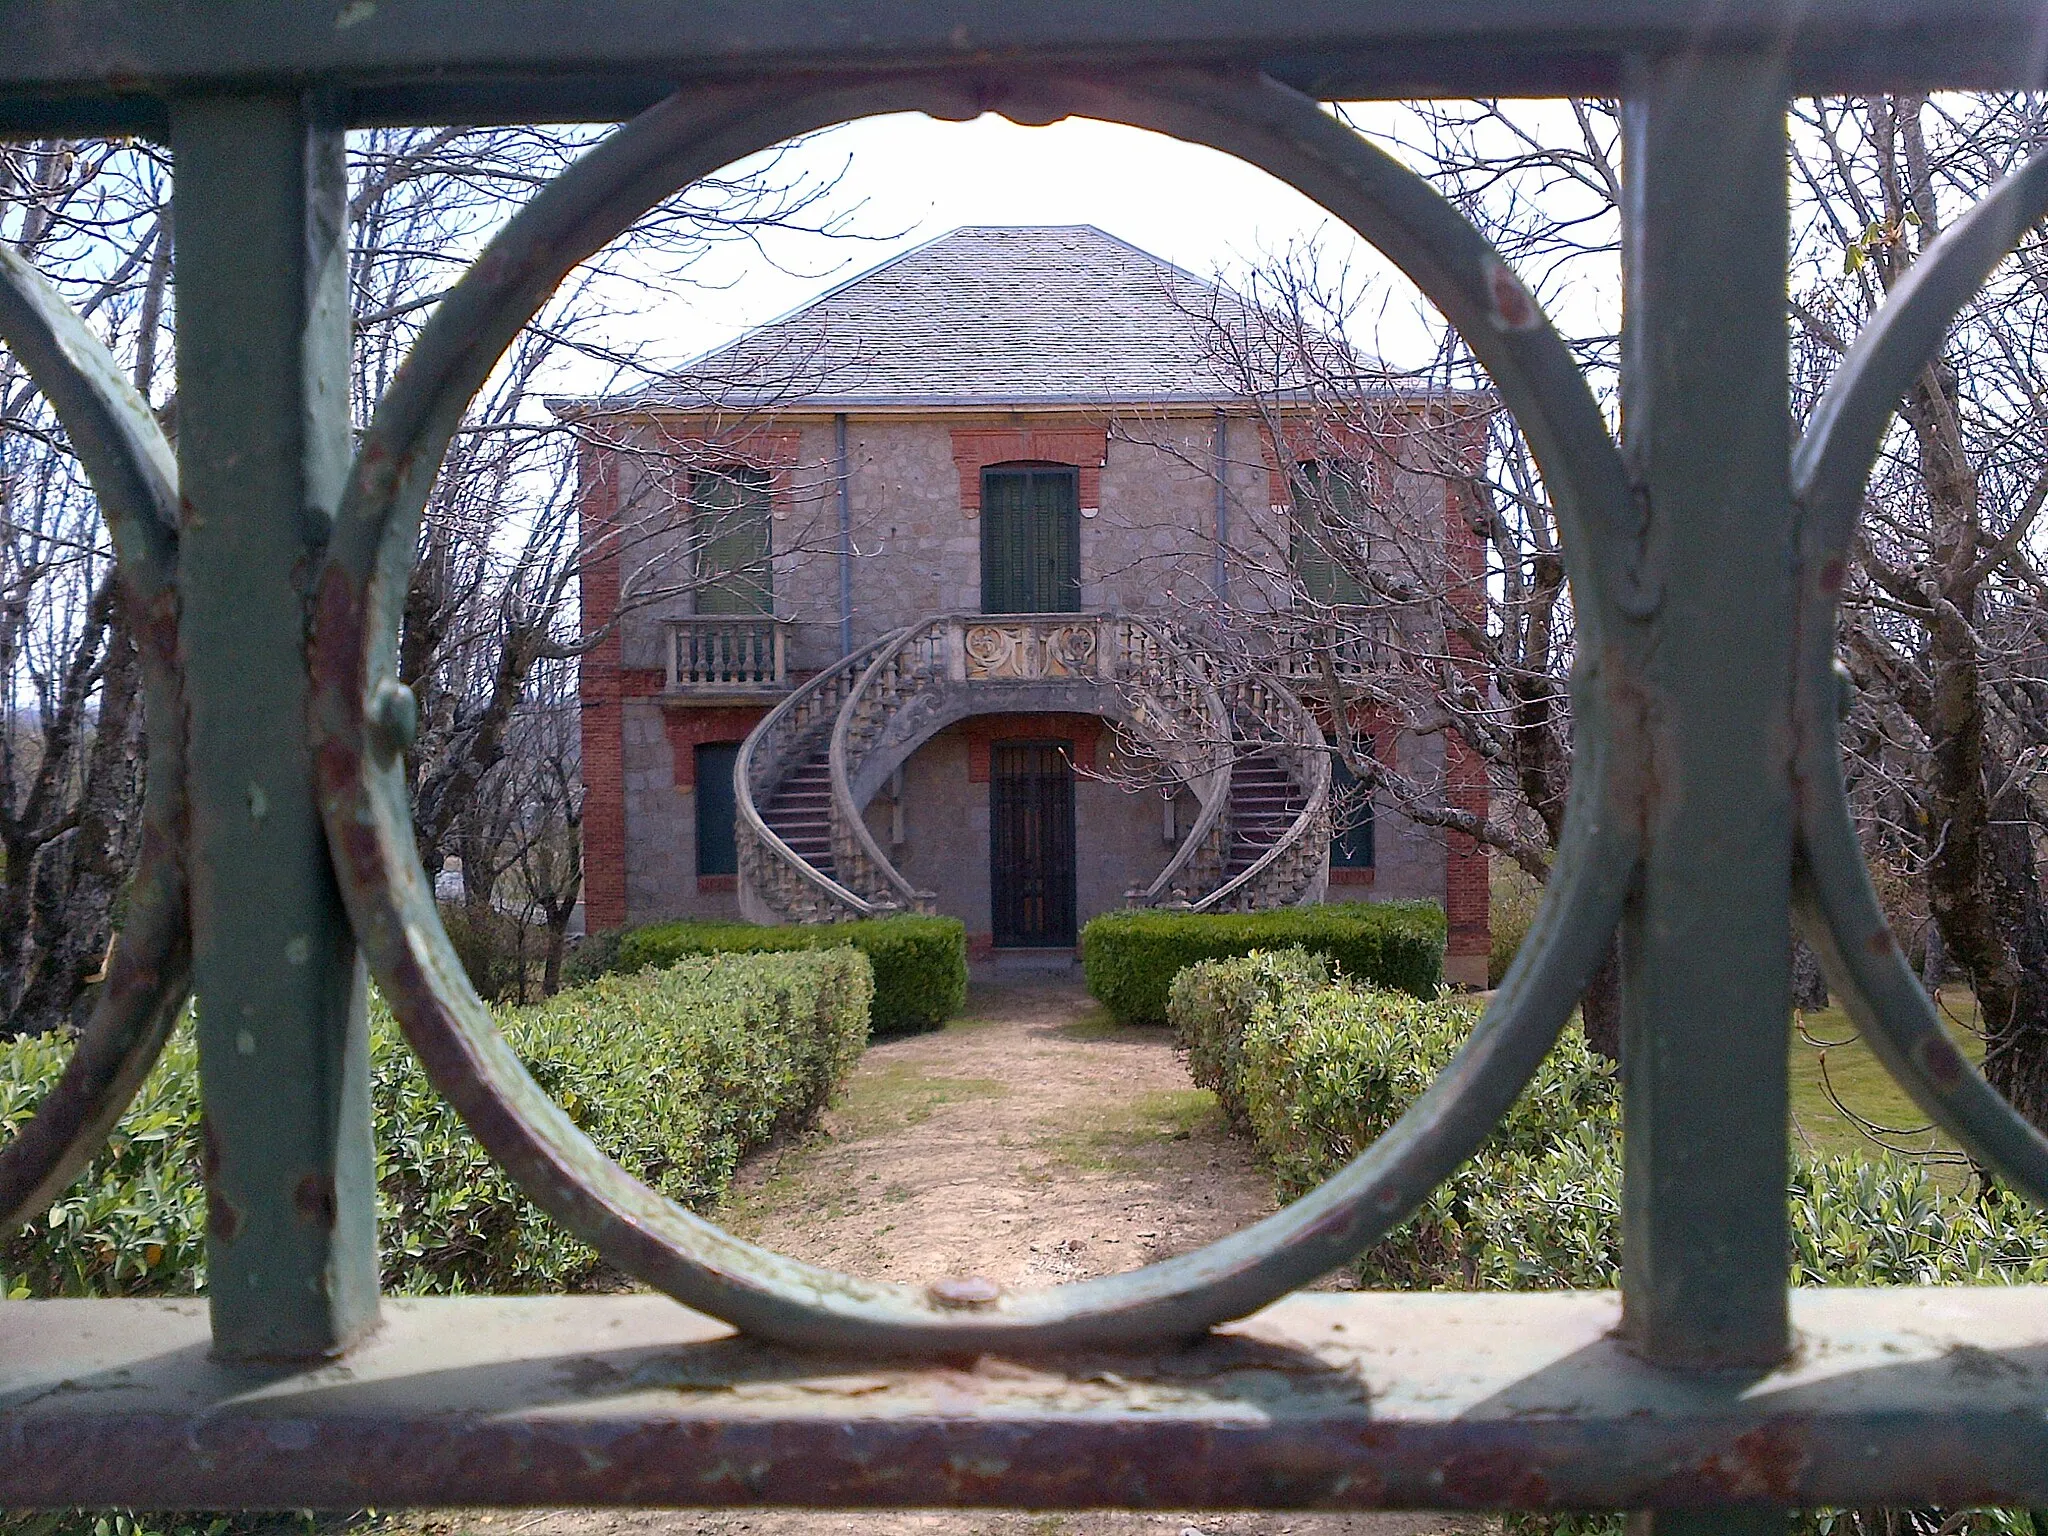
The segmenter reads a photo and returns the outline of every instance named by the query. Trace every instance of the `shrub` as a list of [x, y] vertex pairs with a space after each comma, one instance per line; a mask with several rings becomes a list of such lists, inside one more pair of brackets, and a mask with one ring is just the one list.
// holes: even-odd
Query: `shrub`
[[1431, 902], [1389, 902], [1317, 906], [1248, 914], [1204, 914], [1140, 911], [1104, 914], [1089, 921], [1082, 933], [1084, 970], [1091, 993], [1123, 1024], [1167, 1023], [1169, 992], [1174, 976], [1185, 967], [1206, 960], [1245, 955], [1252, 951], [1298, 947], [1323, 955], [1348, 979], [1429, 998], [1440, 986], [1446, 929], [1442, 910]]
[[866, 954], [873, 968], [875, 994], [872, 1027], [877, 1035], [933, 1028], [959, 1010], [965, 999], [967, 975], [964, 924], [952, 918], [906, 914], [884, 918], [832, 924], [769, 926], [735, 923], [672, 922], [628, 930], [618, 944], [618, 967], [624, 972], [668, 964], [688, 954], [801, 950], [850, 945]]
[[[508, 1038], [538, 1081], [610, 1157], [670, 1197], [701, 1209], [723, 1193], [741, 1156], [817, 1112], [867, 1040], [872, 971], [862, 955], [840, 948], [815, 954], [697, 957], [664, 971], [613, 977], [502, 1017]], [[551, 1290], [587, 1284], [601, 1272], [598, 1256], [542, 1215], [487, 1156], [429, 1082], [381, 1005], [372, 1024], [372, 1092], [385, 1288], [400, 1293]], [[0, 1234], [0, 1291], [40, 1295], [163, 1295], [203, 1288], [203, 1192], [198, 1170], [199, 1095], [190, 1031], [182, 1029], [90, 1170], [32, 1229]], [[46, 1038], [0, 1044], [0, 1137], [22, 1121], [60, 1070], [68, 1047]]]
[[[1256, 1140], [1284, 1197], [1292, 1199], [1341, 1168], [1393, 1124], [1447, 1064], [1478, 1018], [1476, 1005], [1319, 984], [1305, 956], [1264, 955], [1194, 967], [1175, 984], [1175, 1005], [1182, 1038], [1238, 1043], [1206, 1046], [1205, 1071], [1236, 1079], [1217, 1086], [1219, 1098], [1242, 1105], [1240, 1122]], [[1480, 1151], [1434, 1191], [1408, 1222], [1359, 1261], [1364, 1283], [1424, 1288], [1543, 1289], [1612, 1287], [1619, 1279], [1621, 1185], [1619, 1102], [1611, 1068], [1567, 1031]], [[1894, 1156], [1868, 1160], [1795, 1158], [1790, 1189], [1793, 1280], [1801, 1284], [2038, 1283], [2048, 1279], [2048, 1217], [1996, 1186], [1973, 1195], [1945, 1187], [1921, 1164]]]
[[619, 970], [618, 956], [623, 936], [622, 930], [610, 929], [586, 934], [568, 941], [563, 963], [561, 980], [564, 988], [580, 987]]
[[1324, 956], [1295, 948], [1278, 951], [1254, 951], [1248, 956], [1196, 964], [1179, 971], [1171, 984], [1167, 1012], [1179, 1050], [1185, 1054], [1189, 1073], [1197, 1085], [1212, 1090], [1228, 1119], [1240, 1130], [1250, 1131], [1249, 1109], [1241, 1095], [1243, 1034], [1257, 1009], [1274, 1007], [1290, 989], [1318, 989], [1330, 984], [1330, 965]]
[[1499, 987], [1531, 929], [1543, 895], [1543, 888], [1521, 868], [1505, 858], [1495, 858], [1491, 869], [1490, 888], [1488, 986]]
[[526, 943], [527, 933], [517, 918], [493, 908], [474, 909], [456, 903], [440, 903], [439, 908], [442, 925], [479, 999], [494, 1004], [512, 1000], [519, 992], [530, 960], [535, 959], [536, 947]]

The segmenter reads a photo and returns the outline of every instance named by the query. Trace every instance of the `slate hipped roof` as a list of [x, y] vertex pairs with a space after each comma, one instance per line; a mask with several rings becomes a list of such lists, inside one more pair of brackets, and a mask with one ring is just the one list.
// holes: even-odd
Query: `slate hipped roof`
[[799, 309], [703, 356], [652, 388], [585, 404], [600, 409], [794, 408], [829, 411], [859, 408], [1220, 402], [1243, 399], [1243, 388], [1217, 360], [1216, 325], [1241, 327], [1248, 312], [1244, 300], [1093, 226], [963, 227], [874, 267]]

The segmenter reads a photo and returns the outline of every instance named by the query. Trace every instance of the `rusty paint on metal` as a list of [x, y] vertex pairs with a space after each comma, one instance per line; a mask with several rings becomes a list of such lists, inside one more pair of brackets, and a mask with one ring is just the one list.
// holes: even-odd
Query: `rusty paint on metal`
[[1806, 1443], [1813, 1425], [1788, 1416], [1737, 1435], [1726, 1451], [1715, 1450], [1694, 1461], [1683, 1473], [1665, 1483], [1667, 1494], [1682, 1495], [1690, 1504], [1758, 1503], [1785, 1509], [1803, 1503], [1801, 1478], [1812, 1459]]
[[157, 421], [97, 338], [18, 254], [0, 248], [0, 336], [48, 399], [70, 435], [108, 522], [126, 610], [133, 615], [143, 671], [147, 774], [138, 860], [127, 892], [127, 917], [93, 1009], [64, 1071], [31, 1116], [0, 1151], [0, 1235], [39, 1215], [81, 1172], [141, 1086], [182, 1012], [190, 975], [182, 669], [176, 629], [176, 468]]
[[217, 1137], [211, 1124], [201, 1116], [201, 1154], [202, 1176], [205, 1188], [209, 1230], [224, 1242], [234, 1242], [241, 1228], [241, 1212], [220, 1188], [221, 1154]]
[[1499, 328], [1511, 331], [1531, 330], [1541, 323], [1541, 311], [1517, 275], [1503, 262], [1490, 263], [1486, 276], [1487, 285], [1491, 300], [1491, 318]]
[[1933, 1080], [1945, 1087], [1952, 1087], [1963, 1080], [1969, 1068], [1968, 1060], [1946, 1035], [1929, 1037], [1921, 1041], [1915, 1053], [1919, 1061]]
[[322, 1228], [333, 1228], [337, 1214], [337, 1196], [332, 1176], [324, 1171], [304, 1175], [294, 1187], [294, 1208], [303, 1219]]

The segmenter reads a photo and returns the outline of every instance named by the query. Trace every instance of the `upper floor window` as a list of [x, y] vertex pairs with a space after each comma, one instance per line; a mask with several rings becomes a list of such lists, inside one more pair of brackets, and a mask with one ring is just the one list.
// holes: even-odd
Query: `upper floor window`
[[1357, 606], [1367, 602], [1367, 591], [1357, 572], [1362, 546], [1360, 536], [1369, 514], [1363, 467], [1349, 461], [1308, 461], [1297, 465], [1292, 478], [1294, 509], [1291, 543], [1292, 566], [1303, 595], [1313, 604], [1320, 606]]
[[1034, 464], [1005, 466], [983, 470], [981, 504], [982, 611], [986, 613], [1074, 612], [1080, 609], [1080, 578], [1078, 472], [1072, 467]]
[[730, 465], [694, 472], [689, 479], [690, 535], [696, 550], [696, 612], [705, 615], [752, 615], [773, 613], [771, 557], [772, 473], [752, 466]]

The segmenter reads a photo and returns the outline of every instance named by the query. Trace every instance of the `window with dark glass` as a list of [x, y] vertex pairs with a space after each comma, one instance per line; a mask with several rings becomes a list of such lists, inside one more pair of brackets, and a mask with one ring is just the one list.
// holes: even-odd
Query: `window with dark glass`
[[1070, 467], [1031, 465], [987, 469], [983, 471], [981, 508], [982, 610], [986, 613], [1073, 612], [1080, 608], [1078, 471]]
[[741, 744], [735, 743], [699, 744], [695, 748], [696, 864], [698, 876], [736, 875], [738, 871], [734, 769]]
[[1375, 811], [1369, 792], [1343, 759], [1333, 754], [1331, 793], [1333, 828], [1330, 862], [1333, 869], [1369, 869], [1375, 866]]
[[1361, 547], [1358, 534], [1365, 525], [1367, 506], [1360, 466], [1342, 461], [1309, 461], [1296, 466], [1293, 481], [1292, 565], [1307, 600], [1321, 606], [1363, 605], [1368, 594], [1355, 571]]
[[769, 470], [735, 464], [692, 474], [689, 497], [697, 559], [696, 611], [703, 615], [759, 615], [772, 613], [771, 540], [772, 478]]

